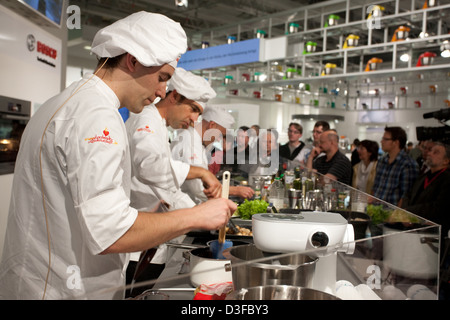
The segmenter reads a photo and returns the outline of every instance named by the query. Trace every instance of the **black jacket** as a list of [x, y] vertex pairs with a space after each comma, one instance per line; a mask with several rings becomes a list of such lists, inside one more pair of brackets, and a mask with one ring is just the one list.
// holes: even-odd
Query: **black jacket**
[[291, 153], [290, 154], [289, 143], [284, 144], [279, 147], [279, 157], [282, 158], [290, 160], [293, 160], [300, 152], [305, 145], [305, 143], [301, 141], [300, 140], [300, 145]]

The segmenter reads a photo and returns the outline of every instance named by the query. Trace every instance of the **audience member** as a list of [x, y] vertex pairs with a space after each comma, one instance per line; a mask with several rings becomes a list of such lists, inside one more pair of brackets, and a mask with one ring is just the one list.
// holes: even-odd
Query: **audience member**
[[413, 159], [417, 161], [422, 155], [423, 143], [425, 142], [422, 140], [420, 141], [419, 141], [417, 145], [410, 150], [409, 149], [408, 155], [413, 158]]
[[255, 124], [249, 128], [253, 130], [248, 130], [249, 136], [249, 144], [251, 148], [257, 148], [260, 126]]
[[[301, 163], [306, 166], [307, 165], [307, 161], [310, 155], [314, 148], [318, 148], [319, 140], [320, 135], [325, 131], [330, 130], [330, 126], [328, 122], [324, 121], [317, 121], [314, 126], [312, 133], [313, 133], [313, 140], [311, 148], [308, 148], [308, 152], [305, 153], [305, 155], [304, 159], [306, 159], [304, 163]], [[317, 157], [322, 156], [325, 154], [320, 152], [319, 152], [317, 156], [312, 159], [312, 161]], [[317, 151], [315, 152], [319, 151], [321, 150], [315, 150]]]
[[356, 138], [353, 142], [353, 147], [351, 155], [351, 164], [353, 168], [357, 163], [361, 162], [360, 161], [359, 152], [358, 153], [358, 148], [360, 144], [360, 140]]
[[252, 171], [252, 174], [259, 175], [273, 175], [277, 173], [279, 168], [279, 159], [278, 136], [276, 130], [270, 129], [265, 130], [261, 130], [260, 137], [258, 153], [258, 163]]
[[404, 149], [407, 139], [406, 132], [400, 127], [386, 127], [381, 142], [382, 149], [386, 154], [379, 159], [377, 166], [377, 170], [372, 192], [373, 196], [390, 203], [397, 206], [401, 198], [409, 191], [418, 175], [418, 165], [412, 158], [407, 155]]
[[293, 122], [289, 124], [288, 131], [288, 143], [284, 144], [279, 147], [279, 152], [280, 160], [283, 159], [283, 161], [288, 160], [293, 160], [300, 152], [304, 148], [305, 144], [304, 142], [300, 141], [303, 133], [303, 127], [298, 123]]
[[249, 137], [248, 133], [250, 128], [246, 126], [241, 126], [237, 132], [236, 139], [236, 145], [233, 150], [234, 154], [234, 162], [232, 168], [232, 172], [238, 173], [247, 178], [249, 173], [253, 167], [257, 164], [257, 160], [256, 149], [254, 150], [250, 148], [249, 141]]
[[[314, 147], [308, 160], [307, 166], [324, 175], [330, 178], [341, 182], [348, 185], [351, 185], [351, 174], [352, 170], [350, 161], [344, 154], [339, 151], [339, 136], [335, 131], [327, 130], [322, 133], [319, 138], [319, 147]], [[311, 161], [322, 151], [325, 155], [316, 159], [315, 161]]]
[[378, 158], [378, 152], [379, 146], [377, 142], [369, 140], [362, 140], [356, 150], [358, 154], [361, 161], [353, 166], [352, 187], [353, 187], [366, 193], [370, 193], [371, 192], [375, 177]]
[[427, 172], [429, 170], [428, 166], [426, 162], [428, 155], [431, 151], [433, 147], [435, 144], [435, 142], [431, 140], [425, 140], [422, 146], [422, 156], [417, 159], [417, 160], [419, 167], [419, 174], [423, 174]]
[[450, 159], [450, 146], [437, 141], [428, 154], [426, 162], [429, 168], [428, 172], [420, 176], [414, 183], [410, 191], [402, 198], [401, 207], [424, 218], [434, 222], [442, 226], [441, 234], [443, 237], [447, 235], [450, 227], [450, 215], [448, 215], [448, 205], [447, 198], [450, 193], [450, 170], [448, 170]]

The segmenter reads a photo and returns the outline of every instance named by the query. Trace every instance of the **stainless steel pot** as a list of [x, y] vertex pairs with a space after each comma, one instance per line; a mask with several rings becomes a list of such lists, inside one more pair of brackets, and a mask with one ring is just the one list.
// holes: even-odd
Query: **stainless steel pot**
[[[230, 260], [232, 264], [226, 265], [226, 269], [232, 273], [232, 277], [233, 285], [235, 290], [265, 285], [290, 285], [304, 287], [311, 287], [316, 265], [318, 258], [312, 258], [306, 255], [300, 254], [293, 254], [277, 256], [263, 260], [267, 254], [260, 250], [253, 244], [248, 245], [237, 246], [226, 249], [223, 253], [226, 259]], [[253, 262], [250, 260], [258, 260]]]
[[226, 300], [340, 300], [339, 298], [330, 294], [320, 291], [308, 288], [294, 286], [282, 285], [273, 285], [269, 286], [260, 286], [242, 289], [237, 291], [234, 291], [227, 296]]

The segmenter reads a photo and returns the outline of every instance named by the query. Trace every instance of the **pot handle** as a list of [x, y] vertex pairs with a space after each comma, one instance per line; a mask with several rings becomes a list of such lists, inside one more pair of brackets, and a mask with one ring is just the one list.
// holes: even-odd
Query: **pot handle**
[[231, 272], [232, 270], [232, 268], [230, 263], [228, 263], [224, 265], [225, 271], [227, 272]]
[[439, 238], [433, 237], [421, 237], [420, 240], [421, 243], [424, 244], [428, 244], [428, 245], [437, 255], [439, 252], [439, 248], [433, 244], [435, 243], [439, 243]]

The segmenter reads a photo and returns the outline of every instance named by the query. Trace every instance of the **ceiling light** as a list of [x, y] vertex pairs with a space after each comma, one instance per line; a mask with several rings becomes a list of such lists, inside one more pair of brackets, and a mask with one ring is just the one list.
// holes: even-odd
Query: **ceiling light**
[[405, 53], [400, 56], [400, 60], [404, 62], [408, 62], [410, 60], [410, 56], [406, 53]]

